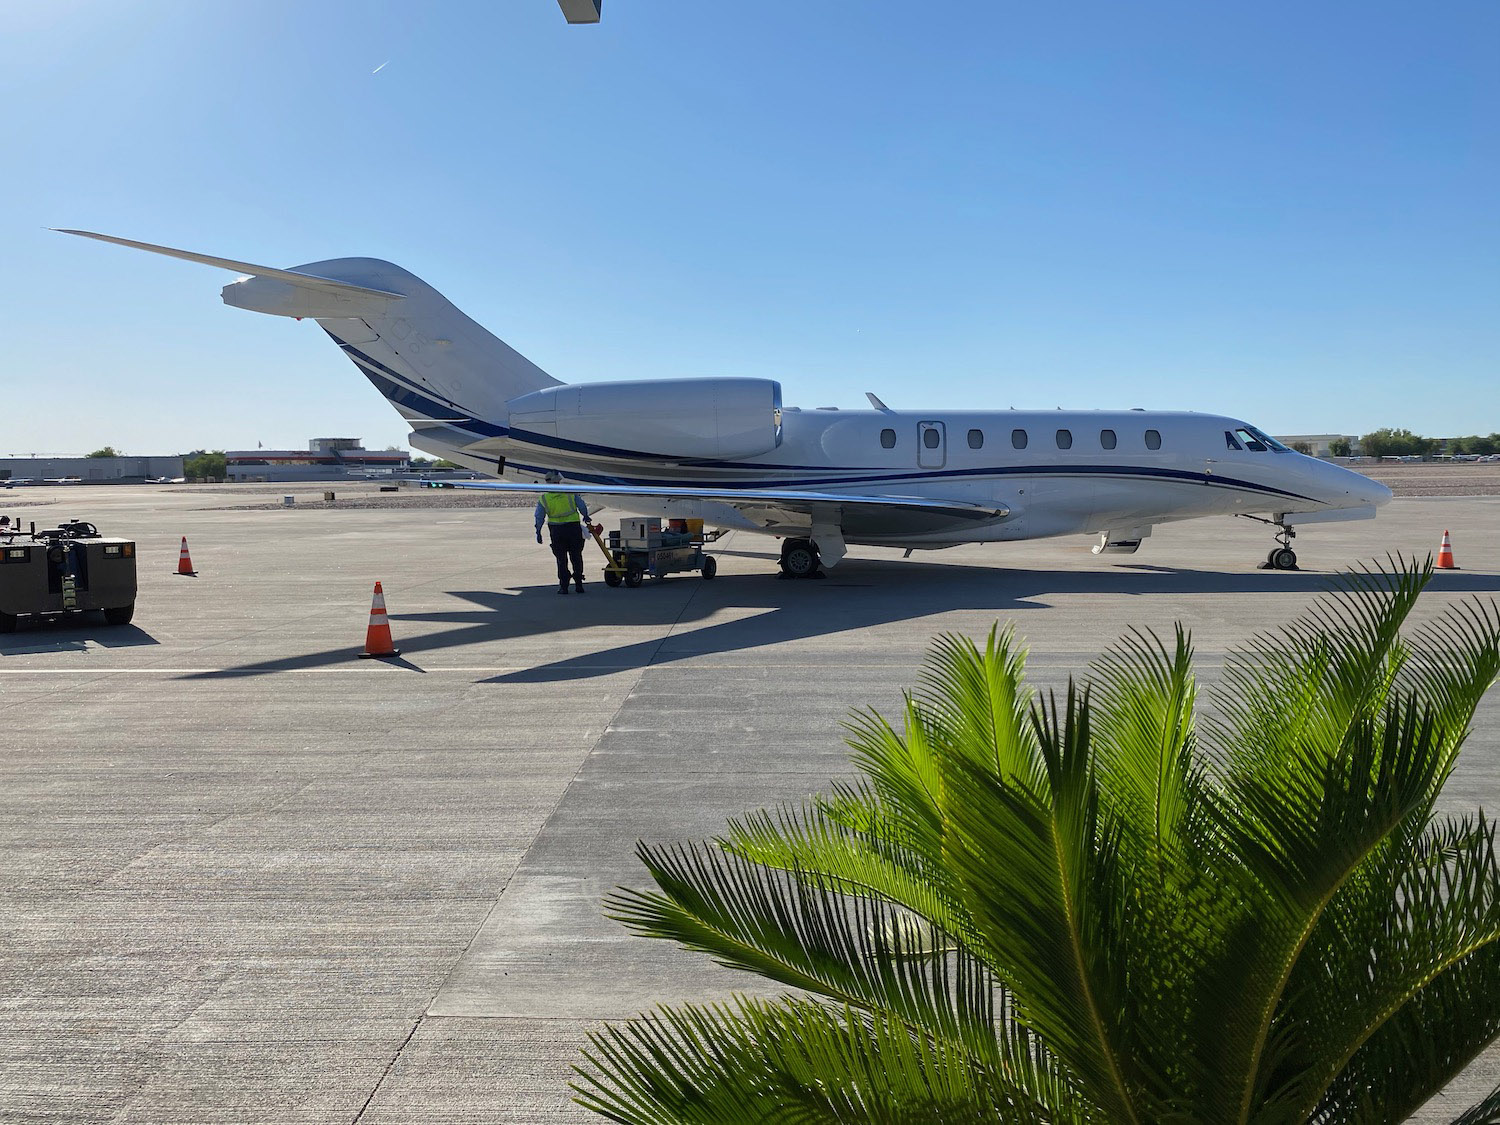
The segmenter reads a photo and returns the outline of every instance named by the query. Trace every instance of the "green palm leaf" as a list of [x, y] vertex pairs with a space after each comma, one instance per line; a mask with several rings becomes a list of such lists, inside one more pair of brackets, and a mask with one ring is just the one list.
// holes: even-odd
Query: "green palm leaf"
[[1171, 654], [1154, 634], [1133, 630], [1091, 666], [1095, 701], [1092, 740], [1100, 778], [1111, 805], [1132, 823], [1148, 825], [1154, 852], [1179, 848], [1184, 822], [1194, 804], [1198, 781], [1193, 761], [1195, 686], [1190, 638], [1178, 625]]
[[637, 852], [660, 890], [656, 892], [618, 891], [605, 900], [610, 915], [640, 933], [667, 938], [709, 954], [726, 966], [754, 971], [779, 982], [864, 1009], [888, 1013], [984, 1056], [995, 1051], [995, 985], [989, 968], [960, 944], [950, 944], [940, 956], [928, 956], [919, 934], [914, 942], [899, 913], [880, 899], [839, 894], [837, 889], [772, 871], [729, 854], [694, 847], [641, 848]]
[[986, 1067], [956, 1047], [921, 1037], [899, 1020], [794, 1000], [770, 1002], [738, 998], [733, 1006], [662, 1008], [652, 1016], [593, 1035], [574, 1089], [581, 1104], [626, 1125], [669, 1123], [824, 1123], [912, 1125], [1012, 1122], [1084, 1122], [1095, 1120], [1061, 1080], [1025, 1062], [1004, 1071]]

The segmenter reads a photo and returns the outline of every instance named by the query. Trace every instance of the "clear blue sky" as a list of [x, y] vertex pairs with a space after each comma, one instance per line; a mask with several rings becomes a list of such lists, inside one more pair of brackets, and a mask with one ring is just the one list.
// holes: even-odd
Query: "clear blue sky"
[[0, 452], [78, 453], [108, 442], [136, 454], [209, 447], [302, 447], [310, 436], [360, 435], [372, 446], [402, 443], [406, 427], [315, 327], [221, 306], [227, 273], [46, 232], [67, 225], [282, 266], [351, 254], [385, 257], [412, 269], [555, 376], [570, 381], [725, 374], [778, 377], [790, 404], [860, 406], [868, 388], [896, 407], [1177, 407], [1242, 415], [1275, 432], [1353, 432], [1400, 424], [1431, 434], [1500, 430], [1500, 3], [1440, 3], [918, 3], [911, 0], [607, 0], [602, 25], [567, 26], [553, 0], [413, 4], [382, 0], [206, 4], [181, 0], [14, 0], [0, 9], [0, 328]]

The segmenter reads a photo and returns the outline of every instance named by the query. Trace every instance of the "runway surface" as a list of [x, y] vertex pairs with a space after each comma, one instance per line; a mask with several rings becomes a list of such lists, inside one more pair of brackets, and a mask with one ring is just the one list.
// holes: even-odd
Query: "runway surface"
[[[268, 492], [120, 486], [0, 491], [0, 510], [46, 525], [76, 515], [140, 543], [141, 592], [133, 625], [112, 629], [95, 620], [0, 639], [0, 1121], [551, 1122], [596, 1120], [568, 1104], [568, 1072], [588, 1029], [666, 1001], [713, 998], [757, 983], [662, 943], [632, 938], [600, 916], [599, 898], [615, 884], [641, 884], [634, 841], [709, 837], [733, 814], [822, 790], [849, 771], [839, 725], [853, 707], [895, 708], [935, 634], [1013, 622], [1030, 643], [1034, 681], [1059, 686], [1129, 625], [1193, 629], [1204, 679], [1213, 680], [1225, 648], [1297, 615], [1339, 567], [1398, 551], [1425, 556], [1449, 528], [1462, 571], [1438, 574], [1425, 610], [1454, 597], [1500, 592], [1500, 498], [1396, 499], [1377, 521], [1306, 528], [1297, 540], [1302, 573], [1256, 571], [1272, 541], [1265, 527], [1227, 519], [1162, 527], [1134, 557], [1094, 558], [1085, 539], [959, 549], [901, 560], [899, 552], [860, 548], [822, 583], [774, 580], [775, 541], [737, 533], [718, 543], [719, 578], [677, 577], [633, 591], [594, 584], [586, 598], [556, 596], [550, 554], [532, 540], [530, 511], [472, 506], [251, 510]], [[1448, 807], [1500, 809], [1500, 707], [1490, 697], [1446, 795]], [[374, 580], [383, 582], [400, 659], [359, 661]], [[1447, 1120], [1500, 1078], [1500, 1055], [1492, 1050], [1423, 1120]], [[199, 578], [173, 576], [180, 536], [187, 535]]]

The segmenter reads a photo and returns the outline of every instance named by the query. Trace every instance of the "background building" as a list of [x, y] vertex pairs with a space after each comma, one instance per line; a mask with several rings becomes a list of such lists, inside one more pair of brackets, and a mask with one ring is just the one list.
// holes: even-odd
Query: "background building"
[[156, 478], [181, 478], [184, 472], [182, 456], [152, 456], [136, 457], [90, 457], [0, 458], [0, 482], [25, 480], [39, 482], [46, 480], [75, 479], [87, 483], [137, 483]]
[[359, 438], [319, 438], [310, 440], [308, 450], [252, 450], [226, 452], [226, 479], [233, 481], [286, 481], [333, 480], [387, 476], [408, 470], [410, 466], [409, 454], [403, 450], [372, 451], [362, 448]]

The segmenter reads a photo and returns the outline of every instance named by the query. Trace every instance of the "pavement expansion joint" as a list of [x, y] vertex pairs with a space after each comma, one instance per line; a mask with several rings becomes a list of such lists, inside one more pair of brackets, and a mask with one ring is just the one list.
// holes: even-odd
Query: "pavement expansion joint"
[[352, 1120], [352, 1125], [357, 1125], [364, 1116], [383, 1084], [392, 1072], [421, 1025], [427, 1017], [424, 1013], [416, 1019], [371, 1089], [370, 1093]]

